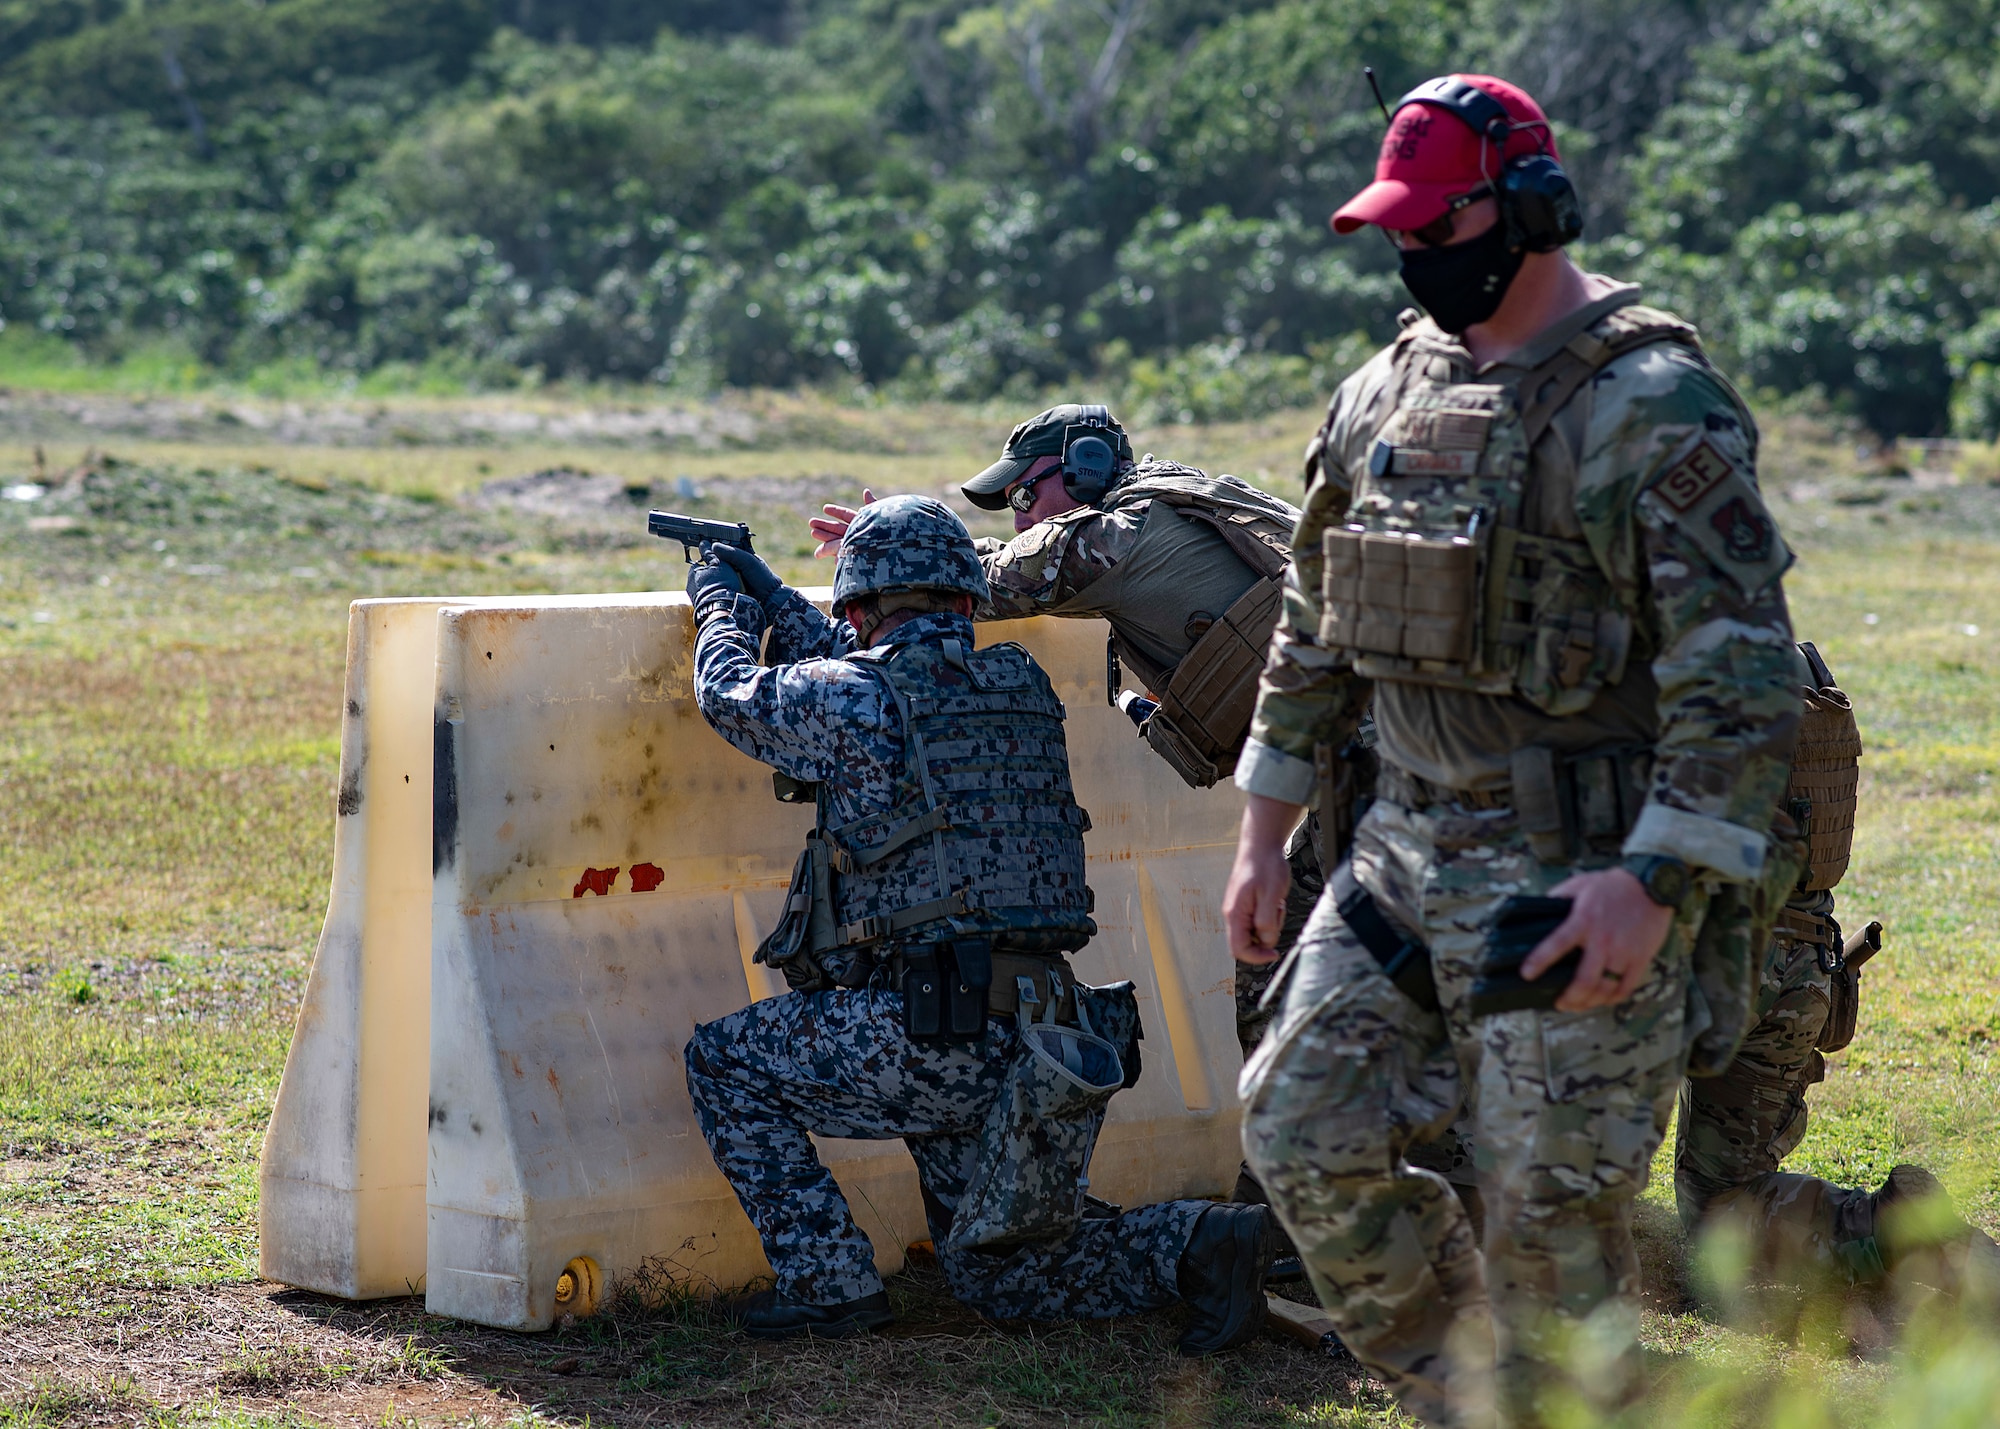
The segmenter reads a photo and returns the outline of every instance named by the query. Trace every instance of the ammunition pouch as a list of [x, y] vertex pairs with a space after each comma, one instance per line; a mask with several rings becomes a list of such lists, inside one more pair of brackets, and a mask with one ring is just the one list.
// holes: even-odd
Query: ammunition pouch
[[1480, 550], [1471, 537], [1329, 528], [1322, 535], [1323, 574], [1322, 641], [1362, 653], [1462, 666], [1470, 664], [1475, 654], [1475, 622], [1480, 602]]
[[1033, 988], [1052, 987], [1059, 1002], [1052, 1012], [1058, 1021], [1074, 1022], [1077, 998], [1084, 992], [1063, 956], [1002, 949], [987, 939], [959, 939], [899, 948], [887, 958], [890, 983], [905, 996], [905, 1034], [917, 1042], [977, 1042], [983, 1039], [987, 1017], [1014, 1018], [1020, 1002], [1019, 983], [1025, 978]]
[[902, 950], [894, 960], [892, 977], [904, 996], [904, 1031], [911, 1042], [948, 1042], [977, 1043], [983, 1040], [994, 969], [989, 939], [964, 939]]
[[1160, 708], [1144, 724], [1140, 733], [1191, 787], [1206, 788], [1233, 771], [1251, 723], [1270, 639], [1283, 607], [1282, 579], [1259, 579], [1197, 639], [1158, 693]]
[[1078, 1022], [1087, 1021], [1097, 1034], [1112, 1043], [1124, 1067], [1124, 1088], [1135, 1086], [1141, 1077], [1143, 1030], [1134, 984], [1127, 980], [1100, 986], [1077, 983], [1072, 980], [1070, 986], [1078, 1005]]
[[[1059, 1241], [1074, 1233], [1081, 1218], [1088, 1185], [1086, 1173], [1109, 1099], [1129, 1081], [1116, 1044], [1098, 1031], [1090, 1014], [1090, 1004], [1054, 975], [1038, 986], [1024, 975], [1016, 985], [1019, 1046], [1007, 1066], [1002, 1088], [983, 1125], [976, 1163], [954, 1211], [943, 1249], [949, 1252], [1000, 1251], [1025, 1243]], [[1077, 1026], [1068, 1026], [1056, 1020], [1063, 1005], [1076, 1009]], [[1045, 1010], [1041, 1021], [1029, 1015], [1037, 1005]]]
[[1583, 710], [1602, 688], [1623, 676], [1631, 628], [1587, 544], [1505, 528], [1479, 527], [1465, 535], [1365, 530], [1349, 526], [1323, 531], [1321, 642], [1354, 652], [1358, 672], [1368, 677], [1426, 683], [1487, 693], [1514, 693], [1546, 712], [1560, 715]]

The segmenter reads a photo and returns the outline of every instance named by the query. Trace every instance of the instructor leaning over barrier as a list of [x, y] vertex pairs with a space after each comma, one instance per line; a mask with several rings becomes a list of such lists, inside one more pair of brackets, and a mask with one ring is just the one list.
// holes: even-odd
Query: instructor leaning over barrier
[[[1580, 233], [1579, 209], [1539, 107], [1514, 86], [1482, 76], [1449, 76], [1418, 87], [1398, 106], [1371, 185], [1334, 216], [1339, 232], [1376, 224], [1400, 249], [1404, 281], [1430, 315], [1406, 314], [1402, 336], [1339, 388], [1311, 448], [1294, 575], [1237, 781], [1251, 796], [1225, 910], [1233, 952], [1268, 961], [1288, 881], [1281, 843], [1313, 785], [1315, 751], [1345, 740], [1372, 696], [1382, 769], [1378, 795], [1296, 948], [1276, 1023], [1243, 1074], [1246, 1150], [1350, 1349], [1431, 1424], [1542, 1423], [1551, 1413], [1604, 1414], [1637, 1388], [1638, 1275], [1629, 1222], [1685, 1070], [1717, 1071], [1749, 1022], [1752, 938], [1727, 928], [1750, 918], [1798, 727], [1802, 678], [1780, 582], [1791, 558], [1757, 492], [1752, 418], [1682, 321], [1636, 304], [1637, 289], [1579, 270], [1558, 250]], [[1462, 1099], [1469, 1109], [1487, 1218], [1483, 1251], [1443, 1178], [1408, 1165], [1407, 1146], [1450, 1120]]]
[[[685, 1052], [689, 1089], [708, 1144], [757, 1230], [778, 1283], [734, 1309], [753, 1336], [844, 1335], [882, 1326], [892, 1315], [870, 1248], [808, 1134], [904, 1140], [917, 1164], [930, 1231], [952, 1293], [988, 1316], [1039, 1319], [1120, 1316], [1185, 1300], [1196, 1314], [1179, 1347], [1192, 1355], [1233, 1347], [1261, 1326], [1270, 1219], [1264, 1209], [1179, 1200], [1126, 1211], [1086, 1200], [1084, 1175], [1109, 1096], [1138, 1078], [1137, 1005], [1129, 982], [1098, 989], [1077, 983], [1066, 958], [1095, 935], [1082, 839], [1089, 820], [1073, 798], [1061, 705], [1041, 667], [1017, 644], [975, 649], [970, 610], [987, 587], [968, 533], [946, 507], [923, 497], [895, 497], [867, 508], [846, 533], [832, 596], [845, 621], [823, 616], [750, 553], [721, 543], [688, 577], [697, 623], [696, 694], [703, 715], [722, 737], [810, 791], [818, 812], [780, 921], [756, 957], [781, 970], [794, 991], [698, 1027]], [[757, 665], [758, 639], [769, 625], [771, 667]]]

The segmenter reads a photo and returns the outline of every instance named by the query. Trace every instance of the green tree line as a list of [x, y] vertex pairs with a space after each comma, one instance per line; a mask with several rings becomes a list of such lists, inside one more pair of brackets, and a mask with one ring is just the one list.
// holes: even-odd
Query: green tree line
[[1719, 359], [1760, 391], [1819, 395], [1884, 434], [2000, 433], [2000, 0], [1467, 0], [450, 0], [0, 0], [0, 317], [104, 360], [162, 341], [225, 373], [281, 366], [322, 374], [434, 375], [471, 383], [614, 380], [689, 387], [847, 383], [906, 397], [981, 398], [1087, 379], [1164, 412], [1205, 418], [1311, 400], [1389, 332], [1406, 300], [1380, 237], [1333, 238], [1324, 216], [1369, 175], [1382, 125], [1361, 70], [1372, 64], [1390, 94], [1447, 69], [1501, 72], [1543, 98], [1587, 204], [1587, 258], [1699, 321]]

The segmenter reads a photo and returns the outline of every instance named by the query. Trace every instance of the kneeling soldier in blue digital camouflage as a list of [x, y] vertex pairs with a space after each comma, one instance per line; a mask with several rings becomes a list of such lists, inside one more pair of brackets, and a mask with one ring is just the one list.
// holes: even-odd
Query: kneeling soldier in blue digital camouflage
[[[843, 1335], [887, 1324], [892, 1315], [868, 1242], [808, 1137], [903, 1138], [917, 1165], [938, 1260], [954, 1296], [995, 1319], [1101, 1318], [1186, 1302], [1195, 1310], [1182, 1352], [1206, 1354], [1242, 1343], [1261, 1327], [1271, 1221], [1265, 1208], [1179, 1200], [1120, 1213], [1085, 1200], [1082, 1179], [1110, 1095], [1137, 1077], [1137, 1006], [1129, 983], [1096, 989], [1076, 983], [1064, 958], [1094, 936], [1082, 838], [1089, 820], [1073, 799], [1060, 703], [1042, 669], [1017, 645], [975, 649], [971, 608], [989, 592], [969, 535], [949, 509], [928, 498], [898, 497], [872, 505], [854, 520], [836, 566], [834, 604], [845, 620], [826, 618], [748, 552], [719, 545], [688, 577], [698, 625], [696, 691], [702, 713], [726, 740], [814, 791], [818, 812], [780, 924], [759, 952], [796, 990], [698, 1028], [686, 1051], [689, 1089], [711, 1150], [761, 1237], [777, 1286], [735, 1307], [751, 1335]], [[758, 667], [758, 639], [768, 624], [772, 667]]]

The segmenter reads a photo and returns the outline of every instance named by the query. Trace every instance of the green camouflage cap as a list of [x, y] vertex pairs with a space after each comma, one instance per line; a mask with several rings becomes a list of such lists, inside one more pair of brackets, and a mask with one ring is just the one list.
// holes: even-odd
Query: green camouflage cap
[[1002, 458], [962, 485], [962, 491], [969, 501], [985, 510], [999, 510], [1006, 506], [1006, 493], [1030, 468], [1038, 458], [1063, 453], [1069, 427], [1089, 424], [1112, 444], [1119, 466], [1133, 462], [1132, 448], [1122, 426], [1102, 407], [1095, 408], [1093, 413], [1103, 415], [1100, 423], [1086, 423], [1093, 410], [1080, 404], [1063, 404], [1047, 410], [1014, 428], [1003, 449]]
[[984, 602], [991, 595], [978, 554], [961, 520], [946, 506], [932, 498], [900, 494], [863, 506], [846, 531], [836, 562], [833, 596], [835, 610], [866, 594], [925, 589], [962, 593]]

